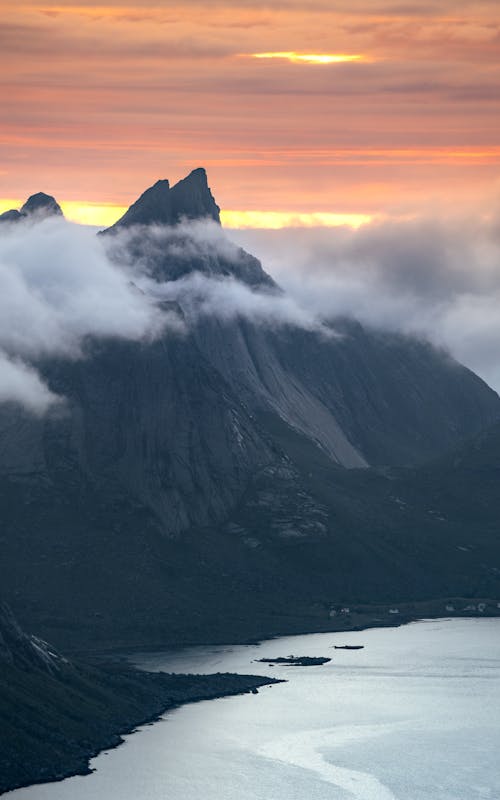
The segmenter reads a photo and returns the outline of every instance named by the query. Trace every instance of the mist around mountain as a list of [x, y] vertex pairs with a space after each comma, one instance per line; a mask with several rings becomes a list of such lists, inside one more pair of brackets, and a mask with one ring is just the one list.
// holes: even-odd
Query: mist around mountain
[[[99, 235], [77, 232], [56, 214], [36, 221], [7, 219], [0, 229], [0, 255], [12, 265], [1, 270], [6, 323], [0, 326], [0, 377], [7, 374], [0, 407], [0, 509], [4, 521], [0, 563], [3, 592], [24, 623], [58, 645], [85, 648], [210, 641], [237, 641], [279, 633], [326, 629], [333, 624], [332, 609], [346, 603], [367, 605], [435, 601], [441, 609], [443, 597], [483, 597], [496, 598], [500, 555], [492, 510], [496, 508], [494, 470], [470, 474], [460, 453], [500, 421], [500, 398], [480, 378], [423, 339], [362, 325], [354, 319], [321, 317], [283, 291], [256, 258], [231, 242], [219, 224], [219, 211], [201, 168], [173, 187], [163, 179], [145, 192], [113, 227]], [[464, 490], [476, 482], [482, 491], [474, 496]], [[7, 313], [17, 297], [17, 315]]]
[[62, 209], [53, 197], [42, 192], [31, 195], [19, 210], [12, 209], [0, 214], [0, 223], [7, 223], [18, 222], [24, 220], [39, 221], [44, 218], [52, 216], [63, 216]]
[[498, 215], [494, 206], [489, 213], [464, 216], [454, 205], [412, 218], [381, 218], [355, 229], [346, 227], [292, 228], [277, 230], [246, 229], [230, 232], [237, 242], [258, 256], [285, 291], [324, 318], [351, 317], [371, 328], [402, 333], [426, 339], [447, 351], [478, 374], [498, 391], [500, 387], [500, 369], [497, 356], [500, 320], [497, 310], [500, 302], [500, 244]]

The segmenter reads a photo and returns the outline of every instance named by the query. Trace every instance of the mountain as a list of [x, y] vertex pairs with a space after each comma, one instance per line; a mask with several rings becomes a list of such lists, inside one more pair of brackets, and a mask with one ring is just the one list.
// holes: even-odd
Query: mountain
[[42, 192], [39, 192], [29, 197], [19, 211], [14, 209], [7, 211], [0, 215], [0, 222], [16, 222], [30, 217], [41, 218], [48, 216], [63, 216], [63, 212], [55, 198]]
[[206, 171], [202, 168], [197, 168], [171, 188], [168, 180], [160, 179], [152, 187], [148, 188], [117, 222], [106, 231], [109, 232], [136, 225], [174, 225], [184, 219], [211, 219], [220, 224], [219, 208], [215, 202], [208, 185]]
[[[345, 318], [309, 331], [294, 324], [264, 324], [245, 314], [197, 313], [190, 295], [179, 293], [173, 305], [186, 324], [186, 332], [139, 343], [97, 340], [88, 343], [87, 357], [79, 361], [48, 359], [38, 365], [51, 389], [67, 398], [66, 411], [35, 418], [11, 404], [0, 409], [0, 513], [4, 522], [0, 554], [0, 573], [5, 596], [15, 603], [22, 621], [57, 643], [80, 647], [185, 641], [230, 640], [328, 626], [328, 610], [336, 601], [388, 602], [475, 592], [479, 564], [468, 573], [448, 554], [458, 533], [451, 522], [444, 537], [429, 510], [431, 488], [425, 489], [420, 465], [441, 456], [500, 420], [500, 399], [480, 378], [429, 344], [409, 337], [370, 330]], [[284, 294], [255, 258], [227, 240], [219, 228], [219, 213], [203, 170], [198, 169], [172, 188], [164, 179], [146, 191], [103, 237], [111, 257], [141, 262], [154, 283], [181, 286], [195, 277], [211, 282], [242, 286], [249, 295], [277, 303]], [[392, 497], [418, 495], [411, 515]], [[484, 545], [489, 558], [497, 552], [493, 534]]]

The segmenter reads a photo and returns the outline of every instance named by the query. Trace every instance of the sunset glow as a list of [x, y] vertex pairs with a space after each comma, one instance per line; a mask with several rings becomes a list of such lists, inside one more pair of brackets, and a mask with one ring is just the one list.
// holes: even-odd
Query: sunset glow
[[255, 53], [251, 55], [258, 59], [282, 59], [287, 60], [293, 63], [303, 63], [319, 65], [323, 65], [347, 62], [358, 61], [365, 57], [358, 55], [336, 54], [304, 54], [291, 51], [279, 52]]
[[325, 219], [404, 215], [452, 207], [474, 210], [497, 203], [500, 190], [500, 144], [498, 135], [500, 112], [497, 4], [490, 2], [439, 0], [431, 4], [377, 3], [364, 0], [315, 0], [312, 9], [293, 0], [263, 6], [250, 0], [228, 0], [222, 5], [191, 0], [135, 5], [131, 0], [46, 4], [41, 0], [13, 4], [0, 0], [0, 46], [2, 50], [0, 198], [25, 198], [36, 191], [48, 192], [67, 208], [67, 217], [101, 225], [107, 224], [161, 176], [175, 183], [194, 167], [205, 166], [212, 189], [229, 225], [254, 219], [259, 225], [294, 214], [295, 224], [307, 224], [308, 215], [326, 214]]
[[[125, 213], [127, 206], [105, 205], [75, 201], [62, 201], [60, 204], [65, 217], [68, 221], [86, 225], [91, 225], [101, 227], [106, 227], [112, 225]], [[0, 200], [0, 214], [11, 209], [19, 209], [23, 204], [27, 198], [22, 199], [18, 198], [6, 198]]]
[[82, 203], [76, 201], [62, 202], [61, 207], [65, 216], [69, 221], [87, 225], [91, 225], [99, 227], [107, 227], [112, 225], [124, 214], [127, 208], [127, 206], [105, 205]]
[[371, 215], [355, 214], [339, 214], [324, 212], [311, 212], [305, 213], [270, 211], [222, 211], [221, 220], [224, 227], [229, 228], [242, 229], [246, 228], [277, 229], [292, 227], [329, 227], [346, 226], [357, 228], [372, 221]]
[[[357, 228], [374, 220], [373, 216], [366, 214], [346, 214], [323, 212], [265, 211], [221, 210], [221, 223], [224, 228], [235, 229], [255, 228], [262, 229], [278, 229], [290, 227], [329, 227], [346, 226]], [[103, 205], [74, 201], [61, 202], [61, 207], [66, 219], [71, 222], [100, 227], [107, 227], [112, 225], [127, 211], [127, 206], [109, 205]], [[0, 213], [12, 209], [19, 209], [24, 201], [19, 199], [0, 199]]]

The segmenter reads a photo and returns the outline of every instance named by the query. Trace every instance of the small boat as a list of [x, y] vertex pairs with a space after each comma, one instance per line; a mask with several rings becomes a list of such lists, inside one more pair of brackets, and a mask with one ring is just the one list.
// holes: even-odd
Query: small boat
[[339, 646], [335, 645], [333, 649], [354, 650], [364, 649], [364, 645], [347, 645]]

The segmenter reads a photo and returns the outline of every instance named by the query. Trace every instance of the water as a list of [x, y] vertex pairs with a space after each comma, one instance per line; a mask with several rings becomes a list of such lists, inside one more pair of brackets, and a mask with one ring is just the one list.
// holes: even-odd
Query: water
[[[203, 673], [222, 671], [268, 674], [287, 679], [287, 683], [261, 689], [260, 693], [187, 705], [166, 715], [162, 720], [126, 738], [126, 744], [91, 761], [95, 774], [11, 792], [12, 800], [278, 800], [498, 800], [500, 796], [500, 619], [424, 621], [396, 629], [373, 629], [365, 632], [313, 635], [283, 638], [256, 646], [190, 648], [180, 652], [136, 656], [134, 660], [144, 668]], [[254, 663], [255, 658], [293, 654], [332, 656], [332, 663], [317, 667], [275, 667]], [[329, 649], [334, 644], [365, 644], [364, 650], [348, 651]]]

